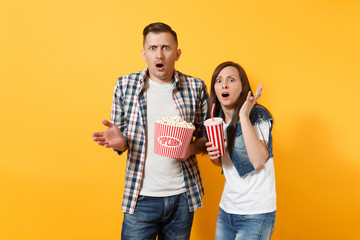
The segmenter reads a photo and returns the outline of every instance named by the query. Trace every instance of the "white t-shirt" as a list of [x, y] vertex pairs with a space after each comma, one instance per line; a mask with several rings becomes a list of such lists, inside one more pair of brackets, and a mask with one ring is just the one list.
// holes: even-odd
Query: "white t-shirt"
[[[230, 155], [226, 149], [224, 156], [221, 158], [223, 171], [225, 176], [225, 182], [220, 204], [221, 208], [228, 213], [235, 214], [256, 214], [272, 212], [276, 210], [276, 200], [275, 177], [273, 158], [270, 158], [265, 164], [265, 168], [242, 177], [237, 172], [230, 158]], [[263, 121], [253, 126], [258, 137], [262, 140], [268, 141], [271, 121]], [[224, 128], [225, 136], [228, 124], [224, 124]], [[260, 129], [261, 127], [262, 135]]]
[[172, 94], [174, 81], [167, 83], [158, 83], [149, 79], [149, 84], [146, 93], [147, 103], [147, 131], [146, 152], [144, 174], [140, 194], [141, 195], [160, 197], [171, 196], [185, 192], [185, 185], [180, 161], [174, 159], [161, 156], [154, 153], [154, 125], [156, 120], [160, 117], [168, 117], [179, 116], [179, 113], [174, 102]]

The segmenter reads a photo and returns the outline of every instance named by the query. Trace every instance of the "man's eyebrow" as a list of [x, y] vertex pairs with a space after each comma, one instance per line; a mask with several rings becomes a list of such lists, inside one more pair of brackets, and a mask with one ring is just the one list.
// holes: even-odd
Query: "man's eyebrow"
[[151, 44], [153, 45], [148, 45], [148, 48], [155, 48], [162, 47], [160, 48], [166, 47], [170, 48], [170, 44], [162, 44], [156, 45], [158, 44]]

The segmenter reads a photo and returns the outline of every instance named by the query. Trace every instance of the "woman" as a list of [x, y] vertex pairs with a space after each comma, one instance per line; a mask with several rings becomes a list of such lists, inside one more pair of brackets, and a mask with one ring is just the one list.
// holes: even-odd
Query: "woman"
[[[245, 72], [239, 64], [232, 62], [225, 62], [217, 66], [212, 77], [209, 106], [215, 105], [213, 115], [223, 118], [226, 143], [225, 155], [218, 158], [219, 150], [209, 142], [206, 143], [207, 150], [212, 163], [223, 168], [225, 180], [216, 227], [216, 240], [244, 239], [249, 240], [270, 239], [274, 228], [276, 209], [276, 202], [275, 179], [272, 149], [272, 139], [271, 132], [274, 119], [266, 108], [256, 103], [262, 93], [262, 83], [258, 87], [254, 96]], [[208, 112], [208, 119], [212, 113]]]

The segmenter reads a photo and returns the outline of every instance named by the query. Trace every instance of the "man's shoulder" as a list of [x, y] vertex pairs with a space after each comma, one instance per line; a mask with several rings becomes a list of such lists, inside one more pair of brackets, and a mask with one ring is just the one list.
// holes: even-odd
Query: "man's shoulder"
[[177, 78], [178, 76], [179, 80], [187, 83], [189, 82], [193, 82], [199, 84], [204, 84], [204, 81], [201, 79], [196, 77], [190, 76], [192, 75], [185, 74], [177, 70], [175, 71]]
[[134, 80], [138, 80], [143, 79], [146, 74], [146, 69], [144, 70], [132, 73], [125, 75], [119, 77], [118, 80], [129, 80], [127, 79]]
[[127, 90], [125, 89], [133, 88], [137, 89], [138, 88], [141, 86], [144, 79], [146, 75], [146, 69], [141, 71], [124, 75], [118, 78], [116, 82], [116, 86], [118, 89], [122, 89], [125, 91]]

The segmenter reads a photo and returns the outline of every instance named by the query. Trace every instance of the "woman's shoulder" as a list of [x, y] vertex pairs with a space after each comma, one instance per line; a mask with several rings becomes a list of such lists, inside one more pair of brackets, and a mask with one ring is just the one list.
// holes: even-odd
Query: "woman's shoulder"
[[250, 120], [252, 124], [254, 124], [263, 120], [268, 120], [273, 121], [273, 118], [268, 109], [261, 105], [257, 104], [256, 104], [253, 108], [251, 112], [250, 113]]

